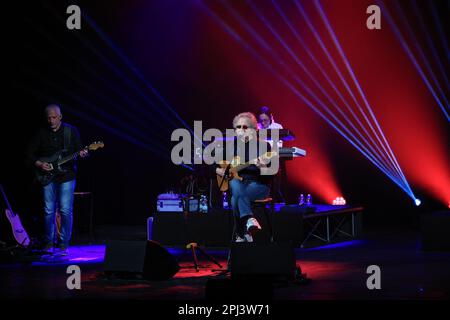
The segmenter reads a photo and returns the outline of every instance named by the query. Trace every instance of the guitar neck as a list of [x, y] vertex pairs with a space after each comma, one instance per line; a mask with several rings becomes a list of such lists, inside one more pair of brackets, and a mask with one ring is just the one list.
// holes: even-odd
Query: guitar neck
[[234, 171], [238, 172], [246, 168], [252, 164], [253, 163], [246, 163], [239, 165], [233, 168]]
[[65, 157], [58, 161], [58, 165], [61, 165], [72, 160], [76, 158], [81, 150], [86, 149], [84, 148], [83, 148], [78, 151], [70, 155]]
[[[239, 172], [239, 171], [244, 169], [253, 164], [254, 163], [248, 162], [241, 164], [236, 166], [236, 167], [232, 168], [237, 172]], [[266, 153], [262, 156], [266, 156], [270, 155], [269, 158], [272, 158], [275, 154], [275, 152], [270, 152], [272, 153]]]
[[13, 211], [6, 195], [2, 185], [0, 183], [0, 189], [2, 193], [6, 204], [8, 208], [12, 213]]

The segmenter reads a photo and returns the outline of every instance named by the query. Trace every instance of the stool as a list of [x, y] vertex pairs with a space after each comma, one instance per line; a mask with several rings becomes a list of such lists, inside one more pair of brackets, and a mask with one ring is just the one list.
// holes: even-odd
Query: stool
[[[273, 242], [273, 231], [272, 226], [271, 215], [275, 212], [273, 199], [270, 197], [268, 197], [264, 199], [260, 199], [253, 201], [252, 205], [255, 209], [260, 208], [262, 208], [267, 224], [269, 231], [270, 238], [270, 242]], [[269, 204], [269, 210], [267, 207]]]

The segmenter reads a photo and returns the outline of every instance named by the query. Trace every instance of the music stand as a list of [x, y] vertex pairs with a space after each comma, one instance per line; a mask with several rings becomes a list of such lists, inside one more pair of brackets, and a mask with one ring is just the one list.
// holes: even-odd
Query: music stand
[[[224, 271], [224, 269], [216, 270], [218, 269], [214, 269], [211, 271], [218, 271], [222, 272], [226, 274], [230, 272], [231, 252], [231, 247], [235, 239], [236, 233], [236, 228], [237, 220], [235, 215], [233, 212], [233, 218], [234, 222], [233, 225], [233, 229], [229, 248], [227, 258], [227, 267]], [[225, 169], [224, 175], [219, 186], [219, 190], [221, 190], [224, 181], [229, 178], [229, 172], [231, 167], [230, 163]], [[221, 265], [220, 268], [222, 268]]]
[[[190, 250], [193, 259], [196, 272], [199, 272], [199, 266], [197, 254], [197, 250], [205, 257], [211, 262], [215, 264], [220, 268], [222, 268], [222, 265], [202, 248], [195, 242], [189, 242], [186, 246], [185, 248], [189, 250]], [[189, 213], [189, 203], [188, 201], [187, 209], [188, 210], [184, 212], [184, 221], [185, 229], [188, 235], [188, 241], [190, 241], [189, 228], [187, 226], [187, 216]], [[199, 205], [200, 207], [200, 202]]]

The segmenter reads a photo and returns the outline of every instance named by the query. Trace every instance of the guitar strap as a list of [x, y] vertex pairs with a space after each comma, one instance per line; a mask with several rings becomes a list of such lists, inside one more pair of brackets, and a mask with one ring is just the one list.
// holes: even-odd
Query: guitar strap
[[69, 126], [65, 125], [64, 126], [64, 147], [63, 152], [67, 152], [68, 149], [70, 144], [71, 134], [71, 128]]

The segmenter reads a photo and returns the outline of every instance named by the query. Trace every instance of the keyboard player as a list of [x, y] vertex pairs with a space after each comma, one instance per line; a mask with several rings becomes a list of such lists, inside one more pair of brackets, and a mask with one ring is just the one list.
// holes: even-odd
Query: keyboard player
[[[272, 113], [269, 108], [270, 107], [264, 106], [260, 108], [258, 115], [258, 129], [283, 129], [283, 126], [280, 124], [275, 122]], [[283, 145], [283, 141], [280, 139], [278, 143], [278, 146], [280, 149]], [[267, 141], [273, 148], [273, 142], [271, 139], [267, 139]]]
[[[285, 179], [285, 165], [284, 161], [280, 161], [280, 165], [278, 173], [274, 177], [272, 182], [272, 186], [271, 190], [272, 198], [274, 198], [275, 202], [286, 202], [283, 190], [284, 188], [283, 184], [287, 183]], [[275, 122], [273, 115], [269, 107], [264, 106], [259, 109], [258, 115], [258, 129], [283, 129], [283, 126], [280, 124]], [[280, 136], [280, 140], [278, 142], [278, 148], [282, 148], [283, 142]], [[267, 141], [273, 148], [273, 140], [268, 137]]]

